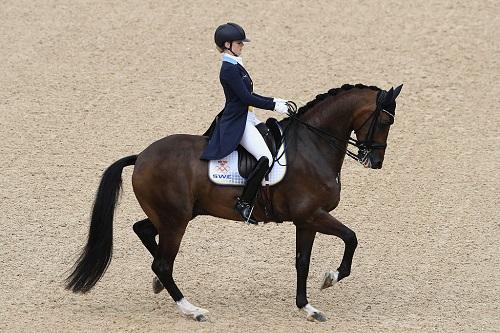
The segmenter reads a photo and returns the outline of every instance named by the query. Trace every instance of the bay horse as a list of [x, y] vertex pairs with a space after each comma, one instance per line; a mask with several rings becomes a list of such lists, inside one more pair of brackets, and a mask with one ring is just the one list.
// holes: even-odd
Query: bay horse
[[[395, 119], [396, 101], [403, 85], [385, 91], [373, 86], [358, 85], [344, 85], [319, 95], [298, 110], [290, 110], [289, 116], [279, 122], [284, 130], [288, 168], [284, 180], [271, 187], [274, 222], [292, 221], [296, 227], [296, 306], [305, 311], [308, 320], [325, 321], [326, 316], [310, 304], [307, 298], [306, 287], [312, 247], [317, 232], [341, 238], [345, 245], [343, 257], [337, 270], [325, 273], [321, 289], [327, 288], [350, 275], [353, 255], [357, 246], [356, 234], [329, 213], [336, 208], [340, 200], [341, 182], [341, 169], [346, 154], [362, 163], [367, 168], [380, 169], [383, 163], [389, 130]], [[242, 219], [234, 209], [235, 199], [243, 189], [239, 186], [222, 186], [212, 183], [208, 178], [208, 162], [199, 159], [207, 143], [207, 136], [175, 134], [156, 141], [139, 154], [122, 158], [108, 167], [102, 176], [93, 207], [87, 243], [66, 281], [66, 288], [74, 292], [86, 293], [100, 280], [110, 263], [112, 252], [112, 229], [113, 217], [121, 186], [123, 167], [135, 165], [132, 177], [132, 184], [135, 195], [147, 218], [134, 224], [133, 228], [153, 258], [152, 269], [156, 275], [155, 292], [165, 288], [183, 314], [199, 321], [205, 321], [207, 311], [188, 302], [173, 279], [173, 266], [188, 222], [198, 215], [208, 215], [237, 221]], [[263, 201], [259, 199], [253, 213], [258, 221], [266, 219]], [[358, 148], [358, 155], [348, 150], [348, 143]], [[354, 130], [357, 139], [349, 138]]]

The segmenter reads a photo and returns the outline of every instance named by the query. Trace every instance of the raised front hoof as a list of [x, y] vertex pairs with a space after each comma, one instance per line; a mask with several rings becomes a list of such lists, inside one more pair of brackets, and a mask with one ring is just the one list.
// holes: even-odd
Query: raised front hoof
[[164, 288], [164, 287], [160, 280], [155, 276], [153, 277], [152, 286], [154, 294], [157, 294], [161, 292]]
[[327, 320], [326, 316], [322, 313], [320, 312], [316, 312], [311, 315], [309, 315], [307, 316], [307, 320], [313, 322], [315, 321], [320, 322], [326, 322]]
[[320, 287], [320, 290], [322, 290], [332, 286], [338, 282], [338, 278], [339, 272], [337, 271], [335, 272], [326, 272], [324, 275], [322, 283]]

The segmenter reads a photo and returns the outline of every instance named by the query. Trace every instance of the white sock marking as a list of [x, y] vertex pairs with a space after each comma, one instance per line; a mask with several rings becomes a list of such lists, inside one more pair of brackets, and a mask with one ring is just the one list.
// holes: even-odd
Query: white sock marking
[[181, 312], [185, 315], [188, 316], [195, 318], [199, 315], [204, 315], [208, 313], [208, 311], [202, 308], [197, 307], [191, 304], [186, 298], [183, 298], [177, 302], [176, 303]]

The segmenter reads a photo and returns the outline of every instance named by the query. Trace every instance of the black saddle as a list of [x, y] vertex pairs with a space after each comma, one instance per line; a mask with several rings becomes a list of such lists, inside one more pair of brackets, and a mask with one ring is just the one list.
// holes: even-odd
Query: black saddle
[[[264, 139], [273, 157], [277, 155], [278, 148], [282, 138], [280, 127], [278, 120], [274, 118], [268, 118], [265, 124], [263, 123], [256, 125], [256, 127]], [[251, 154], [243, 147], [240, 144], [237, 148], [238, 154], [238, 167], [240, 175], [244, 178], [248, 178], [248, 176], [255, 166], [257, 162], [256, 158]]]

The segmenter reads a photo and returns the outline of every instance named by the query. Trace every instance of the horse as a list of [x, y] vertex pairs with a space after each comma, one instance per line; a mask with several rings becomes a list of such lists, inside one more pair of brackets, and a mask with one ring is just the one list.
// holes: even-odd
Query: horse
[[[339, 204], [341, 187], [341, 170], [346, 154], [358, 161], [366, 168], [377, 169], [382, 168], [389, 130], [395, 119], [396, 99], [403, 85], [386, 91], [374, 86], [344, 84], [339, 88], [330, 89], [298, 109], [290, 108], [289, 116], [279, 122], [283, 129], [283, 139], [286, 143], [287, 171], [283, 180], [270, 188], [273, 218], [266, 217], [265, 202], [261, 199], [256, 202], [253, 214], [258, 221], [268, 220], [277, 222], [292, 221], [296, 228], [296, 256], [295, 264], [297, 276], [296, 297], [296, 306], [305, 311], [307, 319], [313, 321], [327, 321], [325, 314], [312, 306], [308, 301], [306, 288], [312, 247], [317, 232], [338, 237], [345, 243], [344, 252], [338, 270], [325, 272], [321, 289], [328, 288], [350, 275], [353, 256], [357, 245], [357, 238], [355, 233], [330, 214]], [[139, 154], [122, 158], [110, 165], [103, 174], [94, 202], [87, 242], [66, 280], [66, 288], [76, 293], [87, 293], [101, 279], [111, 261], [113, 217], [121, 187], [123, 167], [134, 165], [132, 184], [135, 195], [147, 218], [135, 223], [132, 228], [153, 257], [152, 269], [155, 274], [154, 291], [158, 292], [165, 288], [183, 314], [198, 321], [207, 321], [207, 310], [192, 304], [186, 299], [173, 278], [174, 262], [185, 231], [189, 221], [200, 215], [207, 215], [241, 222], [241, 218], [234, 208], [235, 198], [241, 193], [241, 186], [222, 186], [212, 183], [207, 176], [208, 162], [199, 159], [207, 143], [207, 136], [175, 134], [156, 141]], [[357, 155], [348, 149], [349, 144], [358, 148]], [[353, 131], [357, 139], [350, 138]]]

